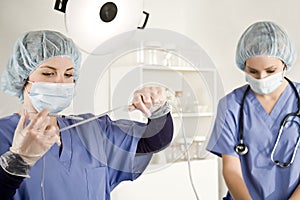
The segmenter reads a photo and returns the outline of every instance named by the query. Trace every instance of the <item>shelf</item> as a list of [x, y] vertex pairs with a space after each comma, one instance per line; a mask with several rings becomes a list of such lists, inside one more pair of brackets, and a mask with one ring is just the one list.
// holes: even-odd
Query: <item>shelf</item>
[[202, 113], [181, 113], [183, 114], [172, 113], [172, 117], [178, 118], [181, 117], [213, 117], [214, 115], [214, 113], [212, 112], [204, 112]]
[[205, 68], [201, 68], [201, 69], [190, 66], [169, 66], [155, 65], [151, 65], [147, 66], [143, 65], [138, 66], [143, 68], [143, 70], [155, 70], [168, 71], [172, 70], [175, 71], [179, 71], [196, 72], [211, 71], [215, 71], [215, 69]]
[[192, 67], [185, 67], [177, 66], [179, 67], [169, 66], [163, 66], [157, 65], [154, 65], [150, 66], [143, 66], [143, 70], [161, 70], [166, 71], [167, 69], [167, 71], [171, 70], [176, 71], [193, 71], [191, 72], [199, 71], [199, 70]]

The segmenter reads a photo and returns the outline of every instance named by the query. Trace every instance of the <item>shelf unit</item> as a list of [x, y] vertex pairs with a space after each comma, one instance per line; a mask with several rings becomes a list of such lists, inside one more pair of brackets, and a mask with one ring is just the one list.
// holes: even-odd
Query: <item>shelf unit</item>
[[[163, 151], [154, 155], [151, 164], [171, 162], [180, 158], [184, 153], [184, 149], [181, 148], [177, 150], [176, 157], [170, 159], [169, 153], [171, 148], [177, 148], [178, 144], [182, 144], [184, 133], [188, 142], [191, 141], [196, 137], [201, 138], [201, 141], [195, 141], [198, 142], [203, 143], [210, 133], [212, 124], [214, 119], [216, 96], [215, 70], [206, 68], [199, 69], [189, 66], [164, 66], [156, 65], [152, 66], [148, 65], [137, 65], [133, 66], [121, 65], [115, 65], [108, 70], [110, 98], [108, 102], [111, 102], [110, 108], [121, 106], [126, 102], [130, 102], [130, 99], [128, 99], [137, 88], [137, 87], [149, 84], [154, 84], [166, 87], [170, 93], [172, 107], [179, 102], [180, 112], [178, 108], [172, 110], [172, 114], [174, 122], [174, 137], [170, 146]], [[126, 112], [118, 112], [118, 118], [127, 118], [139, 121], [145, 122], [146, 118], [139, 112], [134, 112], [130, 113]], [[174, 97], [175, 91], [181, 91], [183, 96], [179, 99]], [[199, 159], [203, 159], [204, 154], [200, 153]], [[192, 146], [192, 142], [188, 143], [188, 147]], [[110, 117], [114, 118], [113, 113]]]
[[[174, 123], [174, 136], [170, 145], [162, 151], [155, 154], [143, 175], [137, 181], [126, 183], [122, 183], [113, 193], [112, 199], [116, 200], [123, 199], [148, 199], [169, 199], [170, 195], [173, 195], [171, 199], [188, 199], [180, 196], [185, 194], [189, 196], [193, 199], [193, 193], [188, 182], [188, 172], [184, 142], [187, 142], [193, 172], [193, 178], [197, 181], [196, 186], [199, 190], [201, 199], [217, 199], [218, 189], [218, 173], [217, 160], [207, 156], [204, 143], [208, 138], [211, 131], [216, 111], [217, 93], [216, 73], [215, 69], [207, 67], [195, 67], [186, 62], [180, 62], [180, 65], [164, 66], [166, 65], [151, 65], [143, 63], [137, 63], [135, 53], [127, 55], [112, 63], [102, 76], [95, 94], [95, 102], [105, 95], [110, 98], [102, 100], [102, 104], [95, 104], [95, 111], [101, 113], [107, 110], [118, 107], [131, 102], [130, 98], [136, 89], [146, 84], [157, 84], [165, 87], [170, 91], [172, 104], [174, 104], [174, 95], [176, 91], [182, 91], [182, 99], [175, 98], [177, 103], [179, 102], [182, 107], [171, 110]], [[145, 122], [147, 119], [138, 111], [131, 112], [125, 111], [118, 111], [110, 114], [112, 119], [128, 119]], [[161, 188], [171, 188], [169, 186], [174, 185], [174, 180], [178, 180], [178, 194], [172, 189], [161, 191]], [[156, 192], [164, 196], [155, 197]], [[149, 195], [144, 195], [149, 191]], [[179, 170], [182, 174], [178, 174]], [[158, 187], [153, 188], [154, 185]]]

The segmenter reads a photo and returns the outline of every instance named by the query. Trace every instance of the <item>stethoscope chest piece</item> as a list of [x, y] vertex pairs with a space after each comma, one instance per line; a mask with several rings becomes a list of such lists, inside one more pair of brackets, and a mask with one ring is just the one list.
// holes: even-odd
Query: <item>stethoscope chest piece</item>
[[248, 146], [242, 143], [240, 143], [235, 146], [235, 150], [239, 155], [243, 155], [247, 154], [248, 150]]

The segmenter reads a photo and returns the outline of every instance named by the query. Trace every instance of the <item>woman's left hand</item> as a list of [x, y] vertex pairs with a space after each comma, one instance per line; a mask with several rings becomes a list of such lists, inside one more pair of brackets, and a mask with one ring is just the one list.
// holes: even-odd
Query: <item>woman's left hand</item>
[[132, 103], [129, 107], [129, 110], [133, 110], [137, 109], [144, 113], [147, 117], [151, 116], [152, 113], [163, 105], [164, 105], [167, 100], [166, 90], [164, 87], [154, 86], [148, 86], [137, 90], [134, 93]]

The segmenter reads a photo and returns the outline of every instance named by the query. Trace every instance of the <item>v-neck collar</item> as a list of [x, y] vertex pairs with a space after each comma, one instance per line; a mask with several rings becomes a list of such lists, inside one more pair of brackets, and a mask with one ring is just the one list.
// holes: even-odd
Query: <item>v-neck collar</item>
[[[68, 170], [70, 169], [72, 154], [72, 147], [71, 143], [72, 141], [71, 136], [72, 136], [70, 131], [69, 130], [65, 130], [60, 133], [61, 140], [62, 144], [61, 151], [60, 153], [60, 146], [59, 148], [56, 144], [55, 147], [56, 148], [53, 148], [52, 154], [54, 154], [54, 155], [64, 167]], [[65, 127], [69, 124], [67, 124], [61, 118], [57, 118], [58, 124], [58, 125], [60, 129]]]
[[274, 123], [280, 123], [281, 119], [280, 115], [285, 107], [286, 106], [283, 106], [288, 100], [293, 93], [293, 90], [291, 86], [289, 84], [284, 90], [278, 99], [269, 115], [259, 101], [252, 90], [249, 91], [248, 97], [250, 101], [256, 110], [258, 115], [263, 119], [270, 129], [272, 127]]

